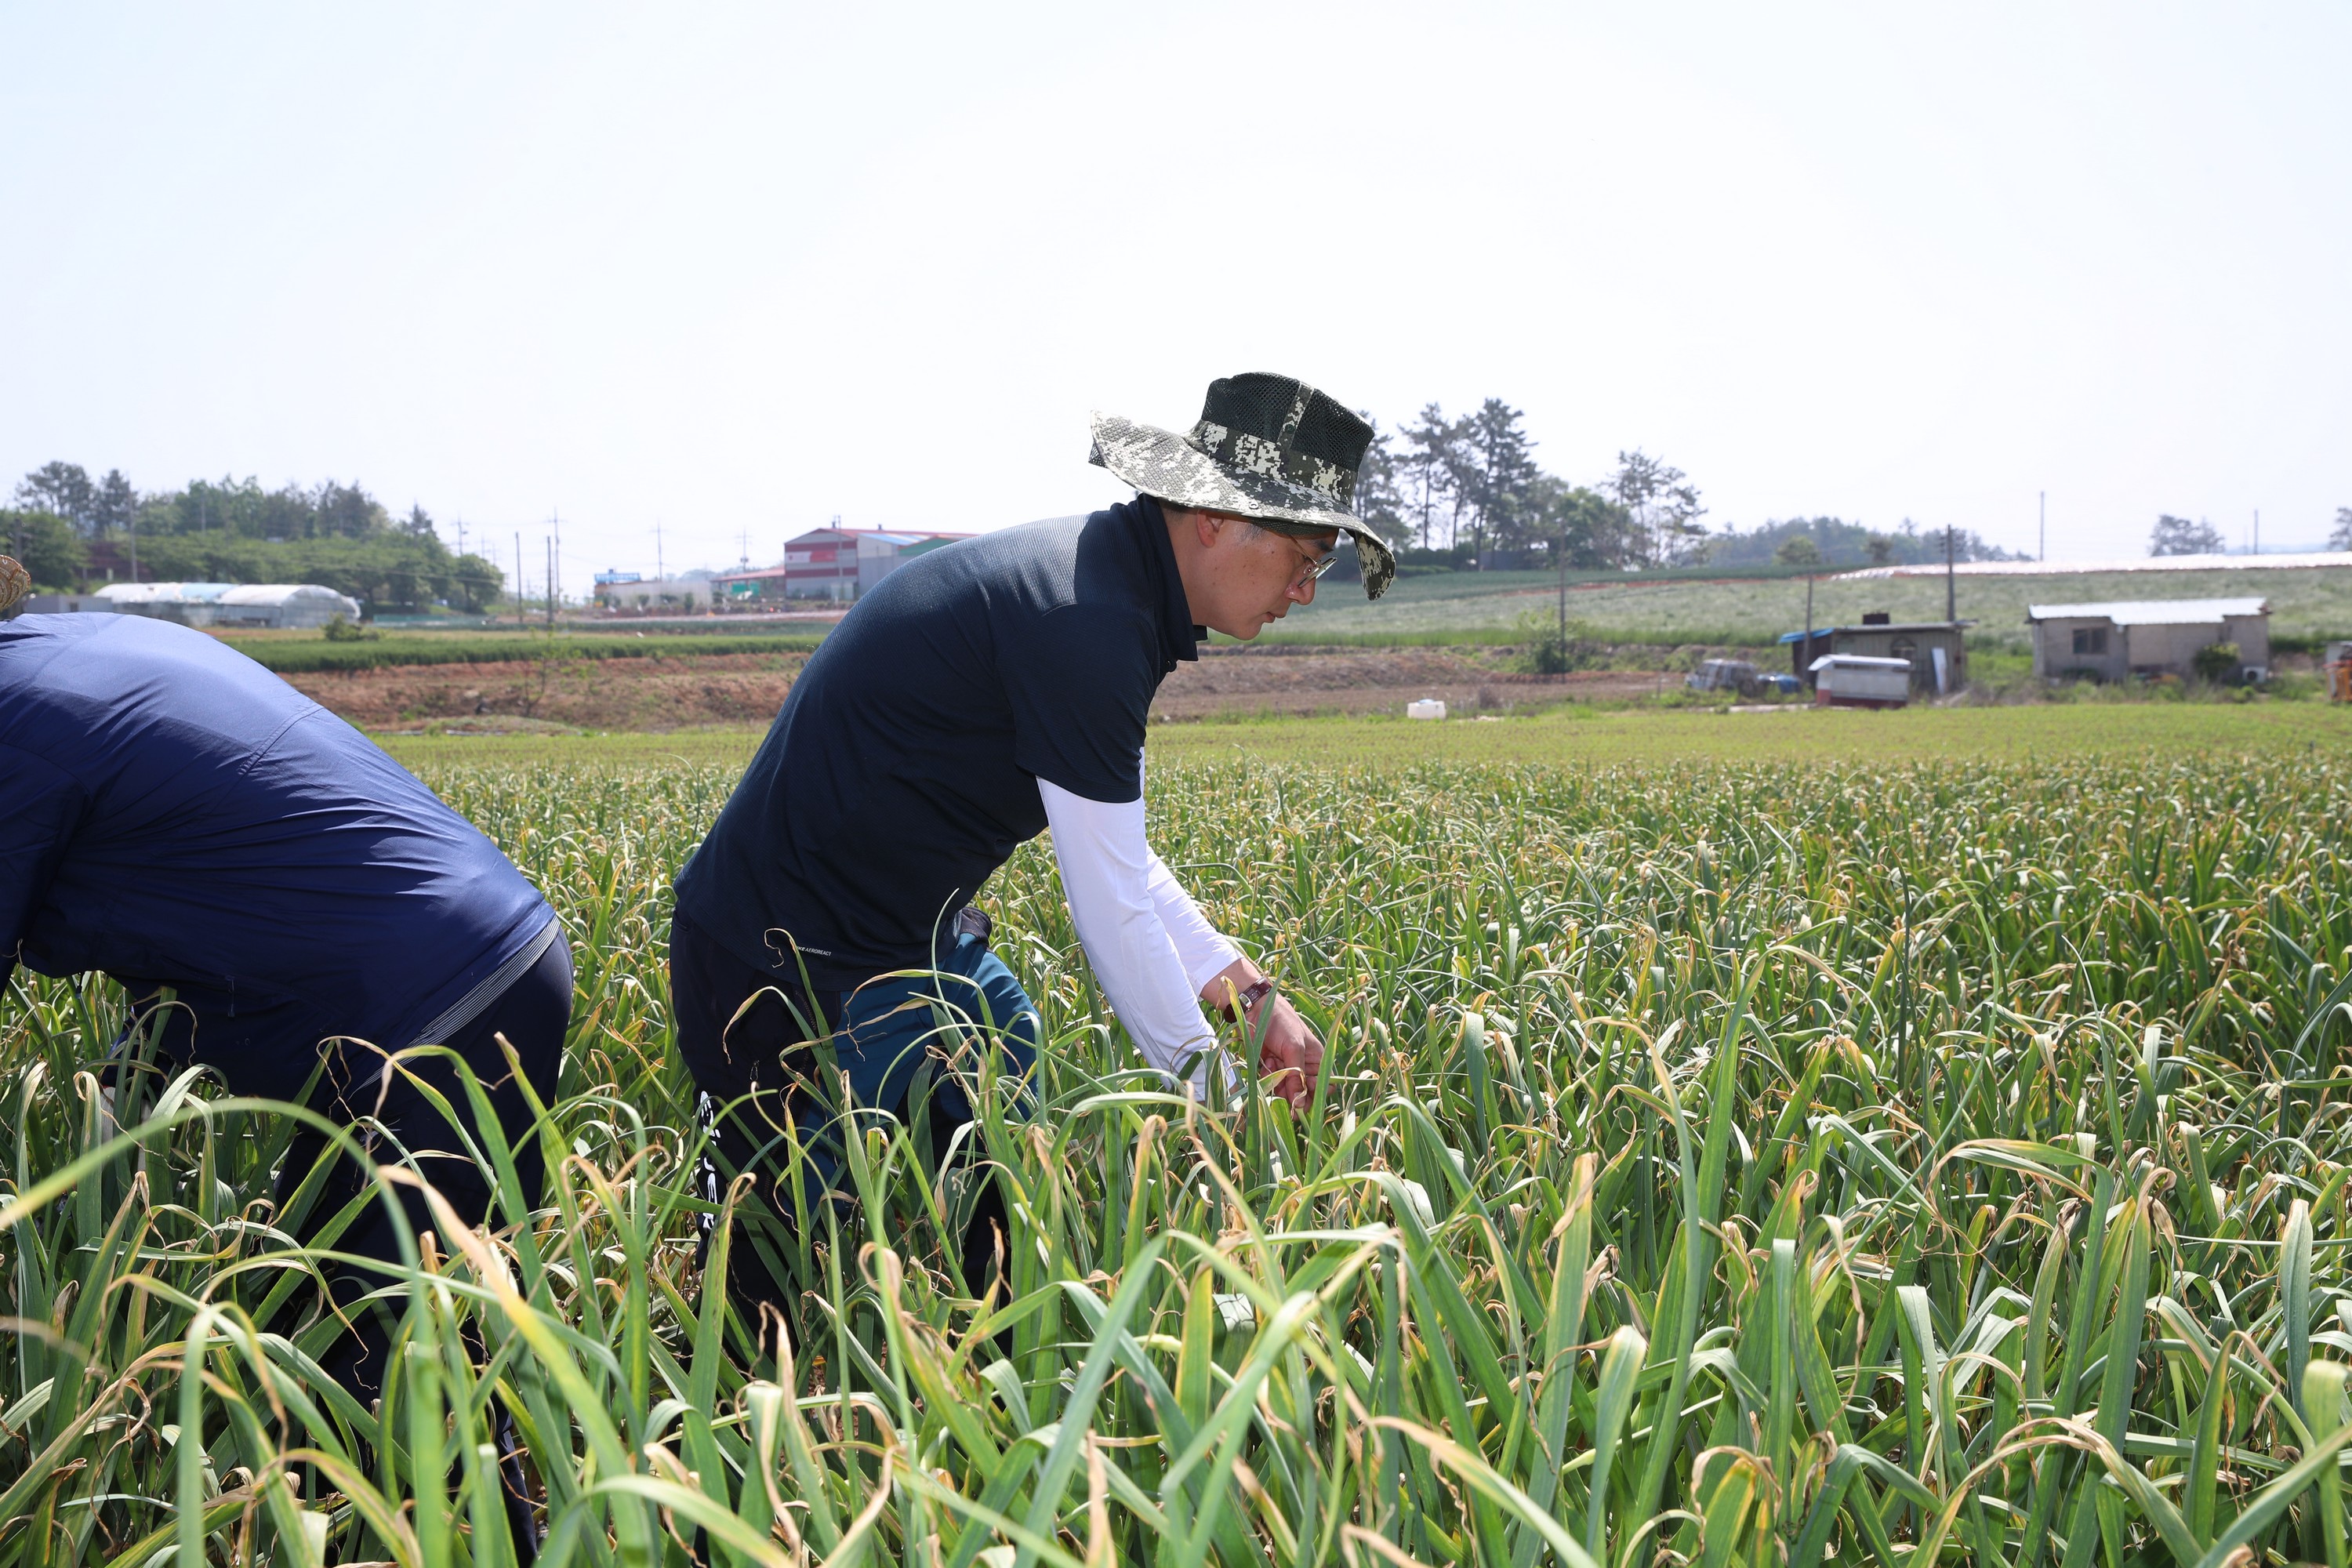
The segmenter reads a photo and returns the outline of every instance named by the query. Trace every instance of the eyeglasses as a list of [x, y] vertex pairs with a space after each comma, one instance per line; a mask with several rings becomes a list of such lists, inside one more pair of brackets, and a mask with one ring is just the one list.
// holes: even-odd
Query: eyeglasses
[[1321, 555], [1306, 557], [1302, 572], [1293, 579], [1289, 586], [1295, 590], [1319, 579], [1336, 565], [1338, 557], [1336, 540]]
[[1336, 537], [1320, 556], [1308, 556], [1296, 536], [1267, 529], [1255, 520], [1233, 513], [1209, 512], [1210, 516], [1224, 521], [1261, 528], [1264, 531], [1276, 534], [1297, 546], [1304, 558], [1301, 571], [1290, 581], [1289, 587], [1295, 590], [1321, 578], [1337, 564], [1338, 542]]

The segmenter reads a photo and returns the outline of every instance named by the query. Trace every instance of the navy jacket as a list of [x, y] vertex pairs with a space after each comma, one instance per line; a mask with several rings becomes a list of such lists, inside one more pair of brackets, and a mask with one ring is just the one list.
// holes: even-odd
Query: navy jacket
[[1038, 779], [1097, 802], [1138, 800], [1150, 704], [1166, 674], [1196, 656], [1198, 642], [1160, 503], [1144, 496], [1092, 515], [1036, 521], [941, 546], [893, 571], [855, 605], [808, 661], [733, 795], [677, 881], [677, 910], [743, 963], [846, 991], [876, 973], [932, 964], [935, 938], [1014, 850], [1047, 826]]
[[18, 963], [52, 976], [104, 970], [140, 997], [163, 985], [178, 993], [164, 1044], [173, 1057], [216, 1065], [236, 1092], [286, 1097], [302, 1086], [325, 1037], [350, 1036], [397, 1049], [541, 932], [553, 911], [495, 846], [361, 733], [226, 644], [195, 630], [128, 614], [26, 616], [0, 625], [0, 985]]

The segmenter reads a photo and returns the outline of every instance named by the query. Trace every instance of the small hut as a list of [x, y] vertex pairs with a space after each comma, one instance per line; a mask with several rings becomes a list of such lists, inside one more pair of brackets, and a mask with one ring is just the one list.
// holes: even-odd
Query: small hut
[[1911, 663], [1911, 688], [1916, 696], [1948, 695], [1963, 689], [1969, 681], [1964, 632], [1978, 623], [1966, 619], [1939, 622], [1894, 623], [1885, 612], [1870, 612], [1860, 624], [1786, 633], [1778, 641], [1792, 650], [1792, 672], [1812, 687], [1814, 663], [1829, 655], [1874, 658], [1900, 658]]

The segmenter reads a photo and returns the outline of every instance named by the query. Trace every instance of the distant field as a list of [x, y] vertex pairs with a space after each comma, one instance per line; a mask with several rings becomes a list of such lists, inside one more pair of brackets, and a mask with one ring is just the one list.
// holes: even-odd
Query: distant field
[[[2338, 756], [2352, 740], [2352, 711], [2310, 704], [2141, 703], [1906, 710], [1885, 713], [1800, 708], [1771, 713], [1610, 711], [1571, 707], [1528, 718], [1420, 722], [1377, 717], [1154, 725], [1150, 735], [1151, 756], [1178, 763], [1225, 760], [1343, 767], [1460, 763], [1594, 765], [1716, 760], [1752, 763], [1883, 762], [1895, 759], [2046, 760], [2067, 757], [2321, 751]], [[383, 736], [384, 749], [410, 767], [442, 766], [460, 759], [518, 764], [560, 760], [566, 769], [635, 768], [659, 757], [695, 766], [740, 767], [759, 742], [763, 728], [585, 736]]]
[[[2172, 574], [2158, 579], [2134, 574], [1958, 579], [1958, 614], [1979, 622], [1975, 636], [1987, 645], [2025, 650], [2028, 603], [2263, 595], [2273, 605], [2273, 635], [2307, 637], [2352, 637], [2352, 567]], [[1401, 580], [1381, 601], [1367, 604], [1355, 585], [1332, 584], [1307, 609], [1295, 611], [1269, 637], [1280, 640], [1496, 639], [1510, 632], [1522, 615], [1556, 613], [1556, 587], [1543, 574], [1454, 574]], [[1595, 636], [1622, 640], [1760, 647], [1803, 624], [1807, 588], [1802, 578], [1571, 583], [1568, 615]], [[1887, 610], [1899, 621], [1943, 618], [1946, 584], [1933, 577], [1843, 583], [1824, 578], [1814, 585], [1814, 618], [1817, 626], [1855, 621], [1866, 611]]]
[[[393, 630], [373, 642], [329, 643], [317, 632], [239, 633], [226, 638], [275, 671], [292, 674], [421, 665], [488, 663], [555, 657], [575, 660], [807, 651], [829, 627], [798, 623], [760, 630], [638, 632], [602, 626], [548, 634], [542, 630]], [[2263, 596], [2273, 605], [2273, 635], [2310, 640], [2352, 637], [2352, 567], [2265, 571], [1959, 578], [1958, 613], [1976, 622], [1974, 647], [2016, 654], [2031, 651], [2024, 617], [2028, 604], [2114, 599]], [[1542, 573], [1463, 573], [1402, 579], [1378, 603], [1366, 603], [1356, 584], [1334, 583], [1258, 639], [1261, 643], [1370, 647], [1510, 643], [1520, 639], [1524, 616], [1549, 620], [1557, 612], [1556, 581]], [[1801, 577], [1571, 579], [1568, 614], [1585, 637], [1624, 646], [1764, 647], [1804, 622], [1807, 588]], [[1866, 612], [1885, 610], [1899, 620], [1940, 619], [1945, 612], [1945, 584], [1936, 577], [1845, 582], [1823, 578], [1814, 585], [1815, 624], [1854, 623]]]

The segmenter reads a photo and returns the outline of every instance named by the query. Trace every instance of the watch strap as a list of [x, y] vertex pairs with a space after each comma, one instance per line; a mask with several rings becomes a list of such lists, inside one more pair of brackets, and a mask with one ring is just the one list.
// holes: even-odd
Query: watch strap
[[1276, 987], [1271, 978], [1261, 978], [1241, 991], [1236, 1000], [1223, 1009], [1223, 1016], [1230, 1020], [1245, 1018], [1257, 1003], [1273, 993]]

